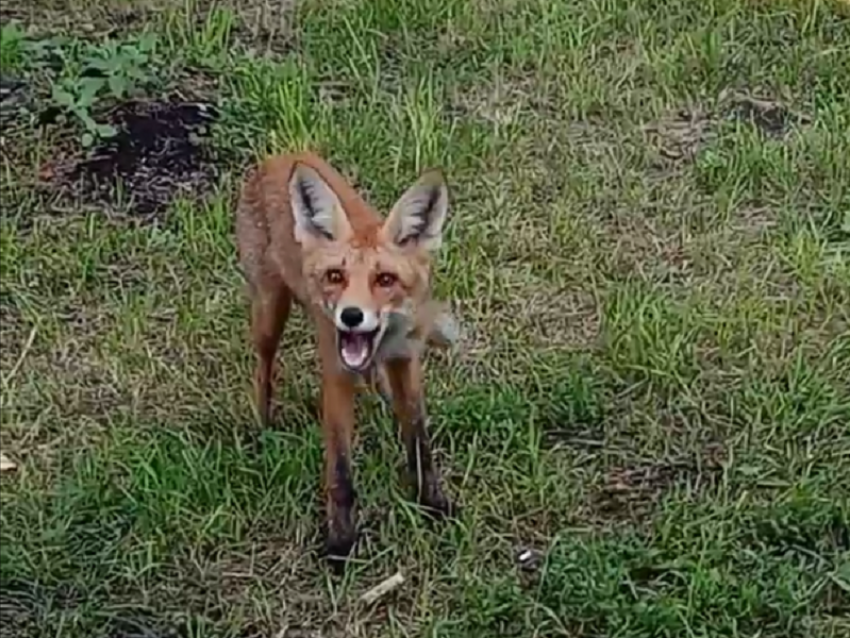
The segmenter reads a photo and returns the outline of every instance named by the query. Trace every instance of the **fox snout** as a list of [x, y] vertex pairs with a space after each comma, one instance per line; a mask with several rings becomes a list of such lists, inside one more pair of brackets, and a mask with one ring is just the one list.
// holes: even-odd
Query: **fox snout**
[[333, 313], [334, 322], [337, 335], [337, 345], [342, 364], [351, 371], [358, 372], [366, 368], [371, 364], [374, 354], [383, 335], [384, 329], [381, 315], [375, 310], [341, 299]]
[[367, 309], [357, 305], [353, 305], [339, 304], [335, 312], [335, 323], [338, 330], [354, 332], [373, 332], [380, 327], [380, 319], [378, 314], [373, 310]]

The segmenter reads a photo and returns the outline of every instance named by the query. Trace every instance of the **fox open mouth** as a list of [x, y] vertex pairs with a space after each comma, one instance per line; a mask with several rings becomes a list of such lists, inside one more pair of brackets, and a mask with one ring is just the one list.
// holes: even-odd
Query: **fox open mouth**
[[359, 371], [365, 368], [371, 361], [375, 348], [375, 344], [379, 329], [369, 332], [358, 332], [337, 330], [337, 344], [340, 358], [343, 364], [349, 369], [353, 371]]

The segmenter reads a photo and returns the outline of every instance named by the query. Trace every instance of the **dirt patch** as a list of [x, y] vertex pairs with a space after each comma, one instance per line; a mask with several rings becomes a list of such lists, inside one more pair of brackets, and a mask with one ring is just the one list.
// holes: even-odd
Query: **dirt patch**
[[123, 104], [110, 113], [107, 121], [117, 129], [117, 135], [101, 143], [86, 157], [67, 167], [45, 167], [41, 170], [63, 191], [70, 192], [82, 203], [96, 204], [113, 209], [127, 209], [135, 215], [148, 216], [160, 214], [177, 195], [195, 196], [214, 187], [219, 171], [216, 157], [206, 139], [218, 113], [213, 105], [200, 102], [162, 101], [136, 101]]
[[720, 445], [711, 445], [697, 458], [674, 459], [661, 462], [612, 467], [604, 476], [593, 497], [594, 510], [608, 520], [640, 520], [646, 518], [660, 501], [664, 493], [677, 484], [687, 484], [690, 491], [696, 492], [716, 486], [721, 476], [724, 452]]
[[0, 19], [5, 24], [14, 20], [31, 29], [37, 37], [61, 32], [75, 38], [101, 40], [108, 37], [119, 38], [139, 30], [143, 25], [161, 32], [167, 23], [169, 29], [173, 28], [170, 18], [179, 17], [180, 28], [185, 28], [187, 33], [210, 32], [210, 25], [215, 25], [220, 35], [226, 38], [226, 46], [240, 45], [262, 55], [280, 55], [292, 50], [297, 44], [298, 33], [295, 27], [295, 12], [297, 0], [280, 0], [274, 4], [262, 0], [242, 0], [238, 5], [217, 3], [213, 0], [194, 0], [190, 3], [179, 0], [142, 0], [131, 3], [116, 1], [84, 4], [76, 2], [73, 11], [68, 11], [68, 3], [55, 0], [40, 0], [34, 4], [16, 0], [8, 0], [0, 3]]
[[657, 149], [661, 158], [669, 162], [692, 161], [702, 146], [714, 137], [712, 115], [702, 110], [691, 110], [683, 109], [672, 115], [646, 125], [643, 129], [651, 146]]
[[731, 119], [748, 122], [766, 134], [775, 137], [781, 137], [795, 124], [806, 124], [810, 122], [809, 118], [800, 114], [793, 113], [788, 107], [775, 100], [754, 97], [747, 95], [734, 95], [730, 100], [726, 112], [726, 116]]
[[716, 137], [718, 125], [722, 120], [747, 122], [768, 136], [780, 138], [790, 131], [793, 126], [802, 126], [810, 123], [812, 119], [804, 114], [795, 112], [788, 106], [777, 100], [740, 93], [725, 92], [720, 95], [716, 109], [681, 109], [670, 115], [645, 125], [643, 129], [649, 144], [657, 150], [662, 163], [674, 163], [693, 160], [701, 148]]
[[[255, 52], [270, 55], [274, 54], [281, 55], [293, 50], [297, 45], [298, 32], [294, 29], [296, 0], [281, 0], [276, 3], [268, 3], [261, 0], [247, 0], [239, 5], [238, 18], [233, 26], [232, 38]], [[200, 23], [207, 17], [202, 14], [197, 17]]]

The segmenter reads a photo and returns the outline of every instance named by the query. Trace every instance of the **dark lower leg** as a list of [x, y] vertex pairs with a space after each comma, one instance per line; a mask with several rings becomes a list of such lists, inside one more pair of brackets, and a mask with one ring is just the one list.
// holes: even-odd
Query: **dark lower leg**
[[326, 541], [326, 549], [329, 559], [338, 560], [346, 558], [350, 553], [356, 540], [356, 491], [353, 484], [350, 450], [332, 452], [328, 449], [326, 461], [326, 516], [327, 520]]
[[443, 492], [438, 472], [433, 461], [430, 438], [427, 425], [427, 418], [417, 362], [399, 361], [388, 365], [387, 369], [395, 413], [401, 427], [401, 435], [405, 449], [408, 473], [415, 487], [418, 502], [436, 514], [444, 515], [452, 513], [452, 505]]
[[322, 422], [325, 451], [325, 485], [327, 529], [326, 546], [328, 557], [339, 566], [339, 561], [349, 555], [356, 540], [356, 492], [353, 484], [351, 452], [354, 424], [354, 401], [355, 391], [354, 378], [339, 369], [333, 333], [327, 330], [319, 332], [319, 345], [322, 361]]
[[424, 411], [420, 411], [411, 421], [408, 427], [403, 427], [402, 432], [406, 454], [408, 471], [416, 486], [417, 500], [423, 506], [430, 509], [439, 514], [451, 514], [452, 506], [442, 490], [439, 474], [433, 461], [430, 438], [427, 426], [427, 418]]

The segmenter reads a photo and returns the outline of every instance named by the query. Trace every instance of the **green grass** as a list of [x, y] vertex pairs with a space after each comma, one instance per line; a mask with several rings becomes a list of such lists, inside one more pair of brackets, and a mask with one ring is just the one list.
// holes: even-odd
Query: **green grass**
[[[850, 634], [850, 161], [850, 14], [840, 3], [727, 0], [700, 2], [496, 0], [305, 1], [281, 16], [258, 3], [206, 12], [191, 2], [148, 12], [114, 36], [135, 43], [142, 25], [158, 39], [146, 72], [154, 87], [190, 83], [218, 99], [224, 115], [214, 135], [229, 159], [219, 188], [200, 201], [179, 200], [155, 223], [54, 202], [32, 178], [66, 133], [37, 133], [32, 118], [9, 134], [13, 151], [2, 155], [0, 291], [1, 446], [20, 467], [3, 475], [0, 517], [0, 635], [74, 638], [182, 635], [187, 637], [496, 636], [841, 638]], [[257, 154], [305, 147], [317, 149], [356, 181], [382, 211], [428, 165], [443, 165], [450, 179], [454, 204], [437, 273], [439, 295], [456, 302], [469, 336], [455, 355], [429, 355], [428, 397], [438, 455], [449, 491], [465, 507], [459, 522], [430, 526], [408, 499], [398, 476], [403, 457], [391, 420], [375, 401], [363, 402], [354, 475], [361, 500], [362, 539], [345, 578], [334, 578], [319, 556], [321, 441], [314, 414], [318, 381], [309, 326], [298, 313], [284, 336], [277, 424], [261, 432], [252, 417], [247, 317], [232, 237], [232, 202], [246, 162]], [[45, 83], [35, 43], [61, 32], [73, 43], [113, 19], [126, 3], [90, 11], [79, 32], [45, 3], [26, 9], [33, 28], [1, 43], [3, 67]], [[787, 129], [741, 117], [741, 94], [780, 103]], [[360, 594], [399, 569], [408, 580], [373, 608], [358, 602]], [[541, 554], [535, 570], [519, 569], [516, 556], [527, 547]]]

